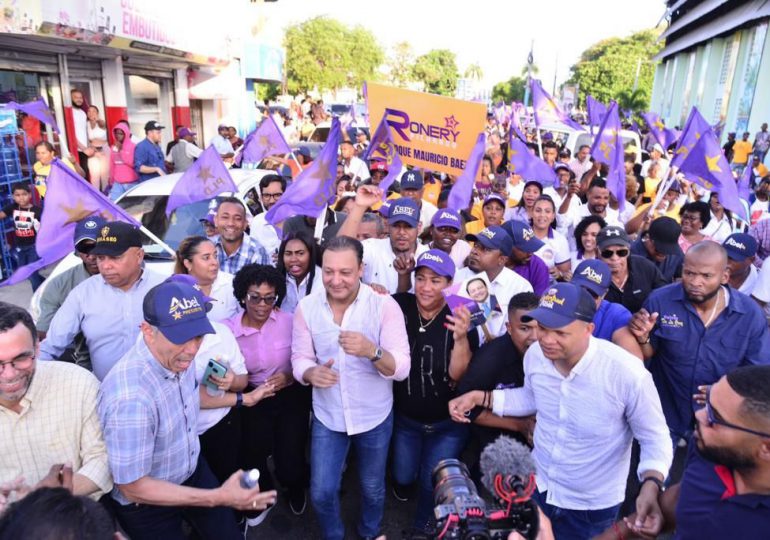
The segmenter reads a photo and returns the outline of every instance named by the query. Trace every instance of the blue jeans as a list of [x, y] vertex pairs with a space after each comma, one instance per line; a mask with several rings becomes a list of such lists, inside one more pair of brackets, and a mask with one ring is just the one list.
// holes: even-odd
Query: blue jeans
[[[30, 246], [13, 247], [12, 254], [18, 268], [39, 260], [40, 258], [37, 253], [34, 244]], [[33, 291], [37, 290], [44, 280], [44, 279], [37, 271], [29, 276], [29, 278]]]
[[112, 201], [116, 201], [121, 195], [139, 184], [141, 182], [137, 181], [136, 182], [126, 183], [114, 183], [111, 188], [109, 193], [109, 197]]
[[596, 510], [568, 510], [546, 503], [547, 492], [536, 491], [533, 497], [545, 514], [551, 521], [555, 538], [559, 540], [588, 540], [609, 529], [617, 519], [621, 504], [616, 505], [608, 508]]
[[326, 540], [342, 540], [345, 535], [340, 508], [339, 492], [343, 469], [351, 443], [355, 448], [361, 494], [361, 514], [358, 526], [358, 534], [363, 537], [378, 535], [384, 511], [385, 493], [385, 478], [387, 455], [393, 427], [393, 415], [392, 411], [382, 423], [369, 431], [354, 435], [330, 430], [313, 416], [311, 440], [311, 479], [310, 498], [319, 522], [322, 537]]
[[393, 438], [392, 476], [395, 482], [402, 485], [409, 485], [419, 479], [419, 492], [414, 527], [423, 531], [433, 515], [433, 488], [431, 475], [434, 468], [441, 459], [458, 458], [466, 443], [468, 436], [468, 426], [454, 422], [450, 419], [431, 424], [423, 424], [402, 415], [396, 415]]

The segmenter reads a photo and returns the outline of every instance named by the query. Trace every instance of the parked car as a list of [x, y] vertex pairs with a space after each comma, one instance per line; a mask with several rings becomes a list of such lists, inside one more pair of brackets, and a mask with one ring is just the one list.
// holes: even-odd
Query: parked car
[[[325, 142], [328, 138], [331, 127], [331, 122], [323, 122], [318, 124], [308, 138], [308, 142]], [[355, 137], [356, 131], [360, 130], [365, 132], [368, 140], [370, 137], [370, 130], [368, 126], [360, 122], [355, 122], [346, 130], [350, 140], [355, 142]]]
[[[553, 136], [553, 140], [564, 147], [570, 150], [573, 157], [582, 145], [592, 146], [595, 136], [596, 135], [588, 131], [580, 131], [572, 129], [564, 125], [542, 125], [539, 129], [541, 137], [550, 132]], [[637, 147], [636, 158], [636, 162], [641, 164], [641, 144], [639, 136], [636, 132], [629, 130], [621, 130], [624, 148], [631, 146]]]

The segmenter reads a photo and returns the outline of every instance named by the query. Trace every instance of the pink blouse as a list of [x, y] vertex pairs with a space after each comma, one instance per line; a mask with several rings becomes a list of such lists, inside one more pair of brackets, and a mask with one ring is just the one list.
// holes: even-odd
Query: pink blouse
[[291, 355], [292, 329], [293, 315], [289, 312], [273, 311], [260, 329], [242, 325], [242, 320], [245, 315], [242, 311], [235, 315], [222, 321], [233, 333], [244, 357], [249, 377], [249, 383], [253, 386], [257, 386], [263, 383], [271, 376], [279, 372], [292, 374]]

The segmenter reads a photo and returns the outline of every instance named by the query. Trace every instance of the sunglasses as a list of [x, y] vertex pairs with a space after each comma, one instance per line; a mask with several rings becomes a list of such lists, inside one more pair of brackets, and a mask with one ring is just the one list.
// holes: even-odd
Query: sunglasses
[[264, 303], [266, 305], [274, 305], [277, 300], [277, 296], [263, 296], [247, 293], [246, 296], [246, 301], [251, 304], [256, 305], [260, 303]]
[[602, 258], [609, 259], [616, 255], [621, 258], [626, 258], [629, 254], [629, 249], [625, 248], [616, 250], [606, 249], [601, 251], [600, 254]]
[[709, 388], [706, 393], [705, 408], [706, 410], [709, 427], [713, 427], [715, 424], [751, 434], [764, 438], [770, 438], [770, 434], [754, 430], [728, 422], [721, 417], [711, 404], [710, 399], [710, 395], [711, 389]]

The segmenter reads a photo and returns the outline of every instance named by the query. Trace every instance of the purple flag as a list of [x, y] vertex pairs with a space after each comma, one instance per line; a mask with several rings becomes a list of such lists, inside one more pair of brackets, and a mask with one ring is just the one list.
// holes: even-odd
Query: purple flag
[[340, 118], [341, 127], [343, 131], [347, 131], [353, 124], [356, 121], [355, 108], [354, 104], [351, 104], [348, 111], [341, 115]]
[[713, 135], [710, 125], [699, 112], [696, 107], [693, 107], [688, 118], [680, 137], [670, 165], [678, 168], [704, 133], [708, 132]]
[[603, 104], [595, 99], [591, 95], [587, 95], [586, 100], [586, 104], [588, 116], [588, 122], [590, 127], [600, 126], [607, 113], [607, 107]]
[[383, 178], [378, 187], [383, 190], [383, 199], [387, 198], [387, 190], [397, 178], [402, 169], [402, 162], [393, 142], [388, 123], [383, 115], [367, 149], [364, 159], [365, 161], [374, 160], [384, 161], [388, 167], [388, 174]]
[[519, 140], [514, 137], [509, 137], [509, 155], [508, 168], [510, 173], [520, 175], [526, 181], [535, 180], [541, 183], [542, 187], [547, 187], [555, 185], [558, 178], [553, 168], [540, 158], [532, 153], [523, 141]]
[[610, 168], [606, 179], [608, 188], [618, 201], [620, 210], [624, 210], [626, 191], [626, 176], [624, 162], [624, 148], [617, 102], [612, 101], [591, 148], [591, 156], [597, 161], [607, 164]]
[[328, 203], [335, 194], [335, 184], [338, 148], [341, 141], [341, 128], [339, 119], [334, 117], [327, 141], [318, 156], [309, 167], [302, 171], [286, 190], [279, 200], [266, 214], [266, 220], [275, 226], [292, 216], [301, 215], [318, 218]]
[[47, 186], [45, 203], [36, 240], [35, 249], [40, 259], [28, 265], [18, 268], [10, 278], [0, 284], [4, 286], [21, 282], [36, 271], [65, 257], [74, 250], [74, 230], [77, 222], [91, 215], [99, 214], [109, 221], [119, 220], [127, 222], [137, 227], [142, 227], [133, 217], [95, 189], [86, 181], [55, 159], [52, 163], [49, 175], [46, 182]]
[[513, 103], [511, 107], [512, 108], [510, 125], [509, 127], [518, 138], [522, 141], [526, 142], [526, 137], [523, 131], [521, 123], [521, 112], [523, 112], [524, 106], [520, 103]]
[[256, 164], [263, 160], [266, 156], [291, 153], [291, 149], [285, 140], [283, 135], [280, 129], [275, 122], [271, 115], [267, 115], [258, 128], [247, 136], [244, 142], [242, 150], [236, 157], [236, 162], [239, 166], [243, 162]]
[[226, 192], [237, 193], [238, 190], [215, 146], [211, 145], [203, 151], [195, 162], [178, 180], [170, 193], [166, 207], [166, 215], [170, 216], [173, 211], [179, 207], [199, 201], [211, 199], [217, 195]]
[[748, 163], [739, 179], [737, 187], [738, 195], [740, 198], [748, 202], [750, 200], [752, 181], [754, 176], [753, 171], [753, 167]]
[[535, 120], [538, 127], [547, 124], [564, 124], [575, 130], [584, 131], [582, 126], [567, 116], [558, 106], [553, 99], [542, 87], [537, 79], [531, 79], [530, 84], [532, 95]]
[[464, 171], [457, 179], [451, 189], [447, 203], [447, 208], [458, 211], [466, 209], [471, 201], [474, 186], [476, 179], [486, 147], [486, 136], [483, 132], [478, 135], [477, 140], [465, 165]]
[[58, 133], [59, 131], [55, 118], [44, 100], [39, 96], [37, 100], [21, 104], [12, 101], [6, 104], [7, 108], [23, 112], [30, 116], [32, 116], [45, 123], [51, 125], [53, 130]]
[[655, 139], [663, 148], [665, 150], [671, 146], [677, 139], [677, 135], [675, 130], [667, 128], [657, 113], [648, 112], [641, 115], [647, 123], [651, 133]]
[[[695, 138], [693, 135], [694, 142], [687, 152], [682, 154], [682, 158], [679, 163], [679, 169], [688, 178], [708, 190], [718, 193], [720, 203], [726, 208], [732, 211], [735, 215], [749, 223], [748, 211], [741, 202], [735, 180], [727, 160], [723, 153], [718, 141], [710, 128]], [[696, 119], [690, 127], [694, 134], [698, 128]], [[683, 141], [688, 134], [684, 133], [682, 139]]]

